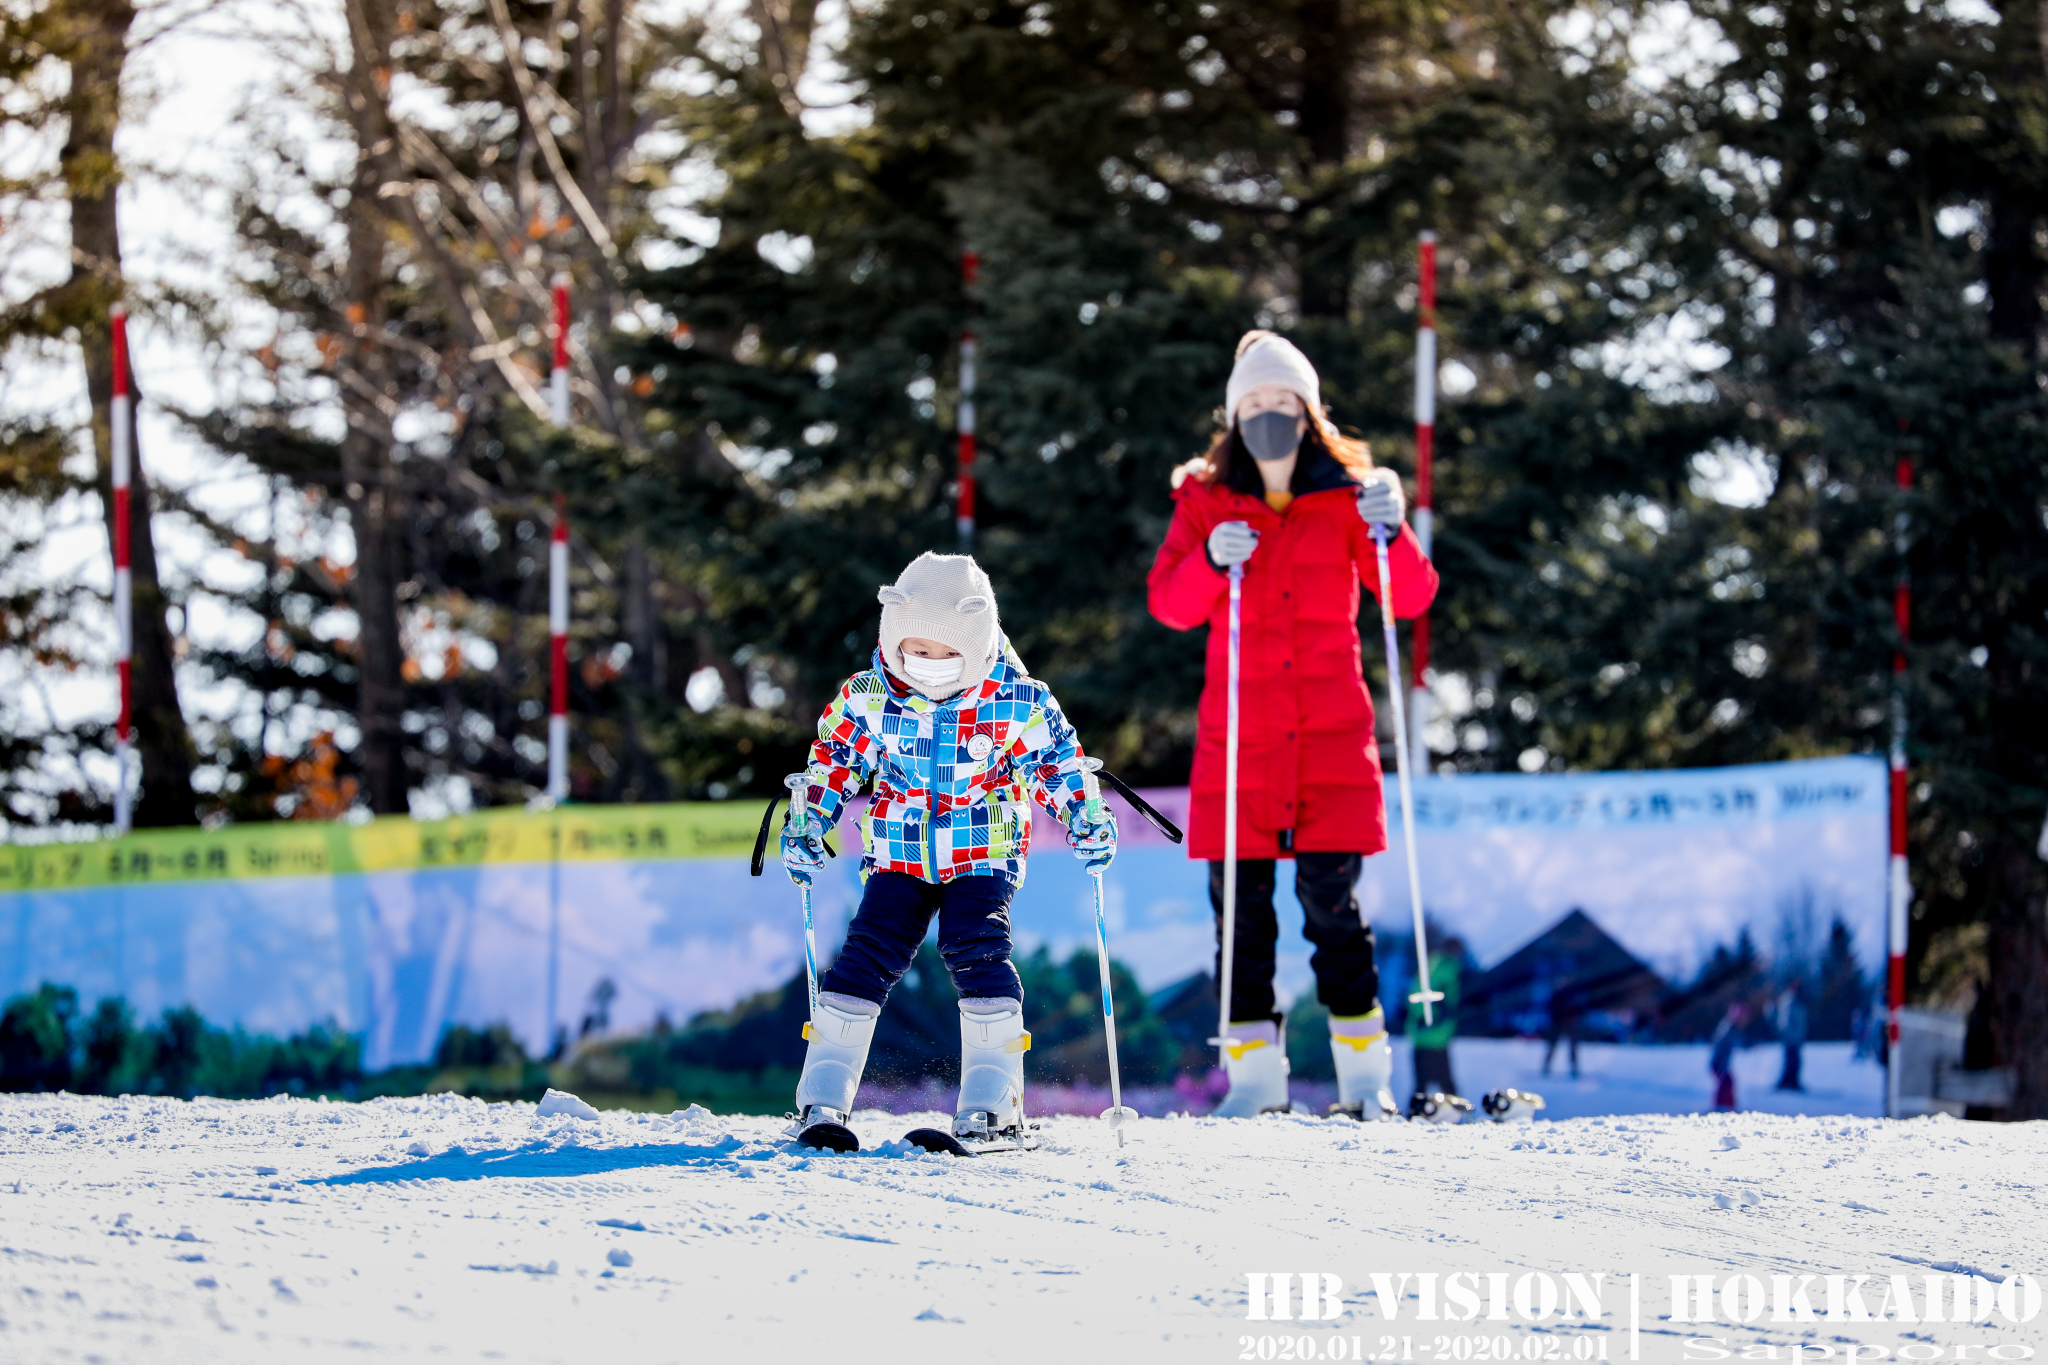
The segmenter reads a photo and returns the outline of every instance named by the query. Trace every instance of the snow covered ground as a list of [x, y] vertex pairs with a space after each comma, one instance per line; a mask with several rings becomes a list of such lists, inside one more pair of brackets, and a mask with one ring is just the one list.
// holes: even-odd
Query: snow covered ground
[[[1454, 1039], [1450, 1053], [1460, 1092], [1475, 1102], [1488, 1091], [1508, 1087], [1539, 1092], [1546, 1100], [1545, 1116], [1553, 1119], [1643, 1113], [1686, 1113], [1710, 1109], [1713, 1089], [1708, 1044], [1629, 1046], [1600, 1043], [1581, 1044], [1577, 1077], [1571, 1077], [1566, 1047], [1557, 1047], [1549, 1075], [1543, 1074], [1544, 1044], [1537, 1039]], [[1801, 1092], [1774, 1090], [1782, 1071], [1783, 1047], [1772, 1043], [1737, 1052], [1733, 1060], [1738, 1102], [1744, 1109], [1779, 1114], [1878, 1116], [1884, 1112], [1884, 1071], [1873, 1059], [1856, 1060], [1850, 1043], [1816, 1043], [1803, 1047]], [[1395, 1080], [1398, 1094], [1412, 1093], [1412, 1061], [1405, 1040], [1396, 1043]]]
[[[1063, 1362], [1276, 1359], [1701, 1359], [1767, 1342], [1780, 1360], [1864, 1359], [2027, 1359], [2048, 1350], [2037, 1285], [2015, 1279], [2004, 1297], [2022, 1324], [1999, 1317], [1993, 1280], [2044, 1269], [2048, 1126], [1738, 1115], [1615, 1118], [1453, 1128], [1272, 1116], [1258, 1120], [1144, 1119], [1122, 1149], [1097, 1120], [1048, 1118], [1041, 1152], [960, 1160], [923, 1155], [895, 1140], [915, 1119], [869, 1111], [855, 1121], [873, 1151], [843, 1158], [785, 1151], [773, 1119], [607, 1113], [590, 1120], [445, 1096], [349, 1104], [0, 1097], [0, 1358], [9, 1361], [264, 1361], [388, 1357], [583, 1362], [777, 1360]], [[1713, 1326], [1669, 1323], [1671, 1274], [1714, 1275]], [[1925, 1323], [1928, 1288], [1951, 1314], [1957, 1283], [1991, 1321]], [[1307, 1275], [1325, 1322], [1273, 1321], [1275, 1275], [1296, 1315]], [[1546, 1305], [1584, 1308], [1592, 1292], [1602, 1317], [1562, 1317]], [[1837, 1320], [1770, 1322], [1830, 1308], [1830, 1285]], [[1902, 1289], [1915, 1321], [1892, 1319]]]

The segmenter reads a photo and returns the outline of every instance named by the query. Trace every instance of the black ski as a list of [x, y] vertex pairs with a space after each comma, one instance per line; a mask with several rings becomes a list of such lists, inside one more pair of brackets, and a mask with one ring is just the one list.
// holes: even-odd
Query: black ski
[[831, 1122], [818, 1122], [808, 1126], [795, 1136], [795, 1142], [799, 1145], [815, 1149], [840, 1153], [851, 1153], [860, 1151], [860, 1143], [856, 1134], [846, 1126]]
[[942, 1130], [930, 1128], [917, 1129], [906, 1134], [903, 1140], [928, 1152], [958, 1156], [974, 1156], [1003, 1152], [1036, 1150], [1040, 1144], [1036, 1123], [1030, 1123], [1023, 1132], [1005, 1130], [986, 1139], [962, 1138]]
[[936, 1128], [919, 1128], [906, 1134], [903, 1140], [925, 1151], [937, 1154], [947, 1154], [960, 1157], [972, 1157], [978, 1154], [952, 1135]]

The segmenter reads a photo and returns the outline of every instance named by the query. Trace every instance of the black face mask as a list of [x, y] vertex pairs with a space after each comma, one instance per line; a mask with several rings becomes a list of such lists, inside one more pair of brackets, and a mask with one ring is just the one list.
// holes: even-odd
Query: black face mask
[[1245, 445], [1256, 460], [1269, 462], [1286, 459], [1299, 449], [1302, 439], [1298, 418], [1281, 412], [1264, 412], [1239, 421], [1239, 430]]

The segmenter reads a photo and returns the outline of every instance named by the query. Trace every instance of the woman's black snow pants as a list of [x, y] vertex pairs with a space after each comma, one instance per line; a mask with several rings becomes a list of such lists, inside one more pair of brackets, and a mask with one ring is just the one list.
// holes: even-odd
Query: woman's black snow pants
[[[1377, 1002], [1378, 981], [1373, 930], [1363, 921], [1354, 890], [1363, 863], [1361, 854], [1304, 852], [1295, 854], [1297, 895], [1305, 915], [1304, 935], [1314, 947], [1310, 961], [1317, 980], [1318, 998], [1335, 1016], [1355, 1017], [1367, 1014]], [[1274, 903], [1275, 860], [1238, 860], [1238, 879], [1231, 1021], [1277, 1020], [1273, 984], [1278, 927]], [[1218, 942], [1216, 972], [1220, 981], [1223, 877], [1223, 862], [1211, 860], [1209, 886]]]

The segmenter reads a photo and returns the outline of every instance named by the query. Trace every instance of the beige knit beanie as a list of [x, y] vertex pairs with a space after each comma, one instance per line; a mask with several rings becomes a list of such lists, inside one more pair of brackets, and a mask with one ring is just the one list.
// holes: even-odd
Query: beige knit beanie
[[1303, 353], [1289, 341], [1269, 331], [1253, 330], [1245, 335], [1238, 344], [1235, 365], [1226, 385], [1225, 423], [1236, 423], [1240, 401], [1253, 389], [1269, 384], [1279, 384], [1297, 393], [1311, 411], [1320, 411], [1319, 380], [1316, 371]]
[[883, 661], [894, 669], [900, 665], [900, 645], [905, 638], [915, 637], [937, 641], [961, 652], [965, 663], [959, 684], [945, 695], [978, 687], [989, 676], [999, 656], [1001, 637], [994, 593], [989, 578], [971, 556], [924, 553], [911, 563], [892, 586], [880, 587], [877, 596], [882, 605], [879, 640]]

